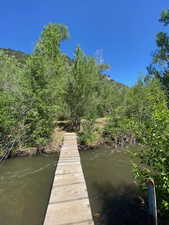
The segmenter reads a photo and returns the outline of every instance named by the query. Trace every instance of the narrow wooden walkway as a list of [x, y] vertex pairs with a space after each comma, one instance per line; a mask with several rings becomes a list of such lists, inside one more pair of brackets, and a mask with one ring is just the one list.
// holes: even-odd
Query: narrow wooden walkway
[[70, 134], [66, 134], [64, 138], [64, 142], [61, 151], [59, 160], [56, 171], [50, 198], [45, 218], [44, 225], [94, 225], [90, 207], [86, 185], [81, 165], [80, 158], [77, 145], [77, 139], [76, 134], [72, 133]]

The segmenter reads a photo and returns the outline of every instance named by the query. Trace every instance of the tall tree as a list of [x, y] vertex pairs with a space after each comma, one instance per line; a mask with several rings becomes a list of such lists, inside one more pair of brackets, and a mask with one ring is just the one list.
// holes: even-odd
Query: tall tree
[[27, 127], [25, 123], [27, 119], [29, 112], [30, 108], [29, 106], [31, 97], [30, 84], [29, 79], [26, 74], [25, 68], [13, 57], [8, 56], [2, 51], [0, 54], [0, 150], [8, 151], [7, 152], [20, 147], [26, 143], [28, 136], [26, 135]]
[[[152, 63], [148, 68], [149, 75], [150, 75], [154, 76], [160, 80], [163, 87], [166, 91], [169, 98], [169, 34], [166, 32], [158, 32], [156, 36], [157, 39], [156, 40], [157, 48], [153, 55], [153, 59]], [[159, 21], [165, 25], [163, 26], [168, 26], [169, 24], [169, 9], [165, 9], [167, 10], [162, 11]]]
[[39, 40], [38, 41], [35, 49], [35, 53], [37, 53], [43, 56], [47, 56], [51, 58], [55, 57], [60, 51], [60, 47], [61, 41], [68, 39], [69, 36], [68, 29], [65, 25], [59, 24], [53, 24], [51, 23], [44, 27], [44, 28]]
[[34, 140], [37, 145], [44, 145], [48, 139], [52, 131], [53, 126], [53, 122], [56, 117], [56, 113], [58, 109], [58, 101], [60, 101], [60, 96], [63, 90], [62, 86], [63, 82], [63, 73], [65, 76], [67, 67], [66, 58], [61, 52], [60, 49], [60, 43], [68, 37], [68, 33], [67, 29], [64, 25], [58, 24], [49, 24], [45, 26], [43, 31], [33, 53], [27, 61], [27, 70], [31, 83], [32, 90], [33, 96], [32, 95], [33, 103], [32, 113], [30, 117], [31, 128], [30, 130], [33, 142]]
[[68, 78], [67, 85], [65, 91], [65, 101], [67, 104], [69, 109], [71, 121], [72, 121], [72, 126], [73, 126], [75, 130], [79, 130], [80, 126], [80, 122], [82, 117], [88, 116], [91, 112], [95, 112], [96, 107], [97, 103], [97, 97], [96, 99], [97, 92], [96, 92], [98, 80], [99, 80], [98, 69], [94, 59], [91, 57], [87, 57], [80, 48], [81, 47], [77, 47], [75, 51], [75, 56], [74, 61], [70, 75]]

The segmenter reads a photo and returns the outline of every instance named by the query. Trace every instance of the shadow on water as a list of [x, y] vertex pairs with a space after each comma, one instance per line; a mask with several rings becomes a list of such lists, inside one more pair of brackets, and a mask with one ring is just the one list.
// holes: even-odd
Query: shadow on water
[[145, 209], [144, 204], [139, 196], [138, 190], [137, 189], [135, 185], [127, 184], [126, 185], [122, 184], [116, 187], [115, 187], [110, 183], [105, 183], [104, 186], [95, 183], [94, 185], [99, 194], [101, 211], [100, 212], [100, 216], [95, 213], [94, 216], [95, 223], [99, 225], [147, 225], [147, 213]]
[[[143, 200], [140, 196], [137, 187], [134, 182], [130, 160], [129, 154], [125, 151], [121, 152], [115, 152], [109, 148], [102, 147], [92, 150], [86, 151], [82, 151], [81, 154], [82, 165], [86, 181], [92, 212], [94, 219], [95, 225], [147, 225], [147, 214]], [[133, 147], [137, 149], [137, 146]]]

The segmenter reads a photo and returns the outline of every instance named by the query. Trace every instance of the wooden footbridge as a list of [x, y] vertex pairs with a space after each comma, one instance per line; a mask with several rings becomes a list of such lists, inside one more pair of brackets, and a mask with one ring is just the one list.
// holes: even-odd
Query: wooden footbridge
[[64, 141], [63, 145], [61, 149], [60, 156], [54, 178], [53, 185], [49, 202], [44, 223], [44, 225], [94, 225], [90, 206], [89, 201], [88, 194], [85, 181], [83, 172], [82, 170], [80, 158], [77, 145], [77, 138], [76, 134], [72, 133], [64, 135]]

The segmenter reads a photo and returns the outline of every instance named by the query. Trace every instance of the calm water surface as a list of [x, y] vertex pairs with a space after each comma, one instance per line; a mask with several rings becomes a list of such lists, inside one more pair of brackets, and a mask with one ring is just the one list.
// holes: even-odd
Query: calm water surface
[[[125, 151], [121, 152], [113, 152], [109, 147], [109, 149], [102, 147], [94, 150], [84, 151], [81, 152], [82, 167], [84, 171], [90, 199], [95, 225], [146, 225], [145, 220], [145, 211], [140, 207], [140, 203], [138, 197], [137, 189], [133, 181], [129, 155]], [[58, 155], [42, 155], [36, 157], [18, 158], [7, 160], [2, 166], [0, 163], [0, 225], [42, 225], [48, 202], [49, 195], [58, 158]]]
[[6, 161], [2, 166], [0, 163], [0, 225], [43, 225], [44, 216], [46, 209], [55, 169], [57, 163], [58, 157], [55, 153], [51, 155], [45, 155], [33, 157], [20, 158], [10, 159]]
[[85, 175], [90, 201], [95, 222], [95, 225], [146, 225], [146, 214], [144, 210], [141, 206], [141, 202], [139, 196], [132, 174], [132, 169], [131, 167], [129, 154], [124, 150], [123, 152], [114, 152], [109, 148], [100, 147], [100, 148], [94, 150], [82, 151], [81, 154], [82, 165]]

